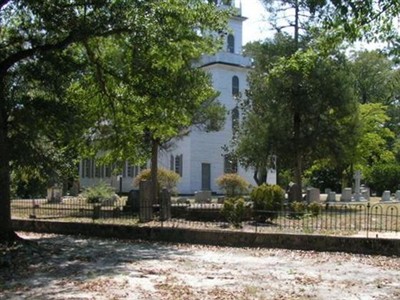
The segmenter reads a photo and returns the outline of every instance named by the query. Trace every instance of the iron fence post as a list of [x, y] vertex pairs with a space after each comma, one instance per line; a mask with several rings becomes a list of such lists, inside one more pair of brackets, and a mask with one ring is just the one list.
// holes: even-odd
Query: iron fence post
[[367, 205], [367, 222], [366, 226], [367, 232], [367, 238], [369, 237], [369, 233], [370, 219], [370, 202], [368, 202]]

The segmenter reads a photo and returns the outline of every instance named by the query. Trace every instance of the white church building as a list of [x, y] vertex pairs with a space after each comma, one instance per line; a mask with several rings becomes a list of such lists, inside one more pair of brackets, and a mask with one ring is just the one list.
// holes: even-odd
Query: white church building
[[[230, 30], [227, 34], [225, 44], [222, 50], [213, 56], [204, 56], [201, 60], [199, 66], [211, 74], [214, 88], [220, 93], [218, 99], [225, 107], [227, 112], [224, 128], [217, 132], [208, 132], [200, 131], [194, 128], [189, 135], [180, 140], [168, 151], [159, 151], [159, 166], [177, 172], [181, 177], [178, 189], [179, 194], [193, 194], [197, 191], [208, 190], [218, 194], [222, 192], [216, 184], [216, 179], [225, 173], [236, 172], [247, 180], [251, 185], [256, 185], [253, 176], [254, 170], [243, 168], [225, 154], [223, 147], [229, 144], [233, 136], [236, 127], [240, 121], [240, 112], [235, 99], [238, 95], [245, 95], [245, 91], [248, 87], [247, 80], [247, 74], [251, 66], [251, 59], [242, 55], [242, 30], [243, 22], [247, 19], [241, 15], [241, 5], [235, 5], [235, 1], [214, 0], [216, 4], [222, 9], [232, 6], [236, 7], [238, 14], [232, 17], [229, 21]], [[127, 192], [133, 189], [133, 179], [141, 169], [126, 162], [121, 175], [117, 176], [112, 173], [112, 166], [96, 166], [94, 160], [81, 160], [79, 168], [80, 181], [81, 189], [90, 186], [102, 180], [113, 186], [117, 192]], [[275, 170], [269, 170], [267, 179], [267, 183], [276, 183], [276, 175]]]

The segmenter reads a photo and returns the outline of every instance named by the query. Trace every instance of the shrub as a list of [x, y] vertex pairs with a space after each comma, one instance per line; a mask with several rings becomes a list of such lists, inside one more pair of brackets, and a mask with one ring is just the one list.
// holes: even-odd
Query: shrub
[[294, 212], [290, 215], [293, 217], [301, 217], [306, 214], [313, 216], [317, 216], [320, 214], [321, 210], [321, 205], [317, 203], [311, 203], [307, 205], [306, 203], [302, 202], [292, 202], [290, 205], [291, 211]]
[[[171, 194], [177, 194], [177, 190], [176, 186], [180, 180], [180, 176], [176, 172], [162, 168], [158, 168], [157, 177], [159, 191], [160, 193], [161, 189], [165, 187]], [[134, 178], [133, 185], [137, 187], [139, 186], [141, 180], [150, 180], [151, 178], [151, 169], [144, 169]]]
[[328, 188], [334, 191], [341, 191], [341, 172], [333, 168], [331, 168], [325, 164], [321, 163], [320, 164], [316, 163], [306, 172], [306, 176], [305, 180], [307, 180], [309, 186], [313, 186], [317, 187], [321, 190], [324, 190]]
[[308, 206], [308, 212], [313, 216], [318, 216], [320, 214], [321, 210], [321, 205], [317, 203], [310, 203]]
[[252, 190], [250, 197], [253, 202], [254, 213], [259, 221], [264, 221], [267, 219], [271, 220], [277, 217], [279, 211], [285, 198], [285, 192], [280, 186], [276, 185], [270, 185], [264, 184], [257, 187]]
[[104, 201], [108, 201], [112, 199], [114, 196], [115, 192], [113, 188], [104, 182], [102, 181], [96, 185], [89, 187], [84, 191], [83, 196], [87, 199], [88, 203], [100, 203]]
[[237, 228], [241, 228], [242, 227], [241, 223], [244, 219], [245, 217], [249, 215], [250, 211], [250, 207], [248, 206], [243, 198], [229, 198], [224, 201], [224, 204], [222, 209], [221, 212], [225, 219], [235, 227]]
[[291, 210], [297, 215], [303, 215], [306, 210], [306, 204], [303, 202], [295, 201], [290, 204], [290, 206]]
[[244, 178], [239, 175], [235, 173], [228, 173], [222, 175], [216, 179], [216, 182], [219, 187], [225, 191], [227, 197], [234, 197], [248, 192], [248, 188], [249, 184]]
[[385, 190], [389, 190], [393, 192], [400, 189], [400, 165], [395, 164], [391, 164], [377, 164], [371, 167], [371, 172], [367, 179], [369, 185], [371, 189], [375, 191], [377, 195], [381, 195]]

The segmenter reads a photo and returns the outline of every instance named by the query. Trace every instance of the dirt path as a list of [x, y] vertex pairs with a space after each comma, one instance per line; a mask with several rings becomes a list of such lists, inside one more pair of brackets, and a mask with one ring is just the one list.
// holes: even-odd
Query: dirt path
[[3, 258], [3, 265], [0, 269], [0, 299], [192, 299], [361, 299], [400, 299], [400, 258], [392, 258], [377, 256], [353, 255], [341, 253], [323, 253], [269, 249], [243, 249], [216, 247], [132, 242], [127, 241], [92, 239], [68, 236], [31, 234], [23, 233], [24, 237], [38, 241], [38, 247], [11, 252], [9, 260]]

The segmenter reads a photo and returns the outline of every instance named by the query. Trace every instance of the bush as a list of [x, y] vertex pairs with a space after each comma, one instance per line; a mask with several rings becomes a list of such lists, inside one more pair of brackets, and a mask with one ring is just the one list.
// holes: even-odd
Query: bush
[[309, 186], [313, 186], [317, 187], [321, 190], [324, 190], [328, 188], [334, 191], [341, 191], [341, 173], [335, 169], [331, 168], [325, 164], [317, 163], [310, 168], [306, 173], [306, 177], [305, 180], [307, 180]]
[[264, 221], [267, 219], [271, 220], [277, 217], [279, 209], [280, 211], [285, 197], [285, 192], [280, 186], [276, 185], [270, 185], [264, 184], [257, 187], [252, 190], [250, 197], [253, 202], [254, 213], [259, 221]]
[[225, 191], [227, 197], [234, 197], [248, 192], [248, 188], [250, 184], [242, 177], [239, 175], [235, 173], [227, 173], [229, 174], [224, 174], [217, 178], [216, 182], [219, 187]]
[[317, 216], [320, 214], [321, 210], [321, 205], [317, 203], [311, 203], [307, 205], [306, 203], [302, 202], [292, 202], [290, 205], [291, 211], [294, 212], [290, 215], [293, 217], [301, 217], [306, 214], [313, 216]]
[[382, 195], [383, 191], [388, 190], [393, 192], [400, 189], [400, 165], [394, 164], [378, 164], [371, 167], [371, 172], [367, 179], [369, 187], [379, 195]]
[[295, 201], [291, 203], [290, 206], [291, 211], [293, 211], [294, 212], [296, 216], [302, 216], [306, 211], [306, 204], [303, 202]]
[[84, 191], [83, 196], [87, 199], [88, 203], [100, 203], [105, 201], [109, 201], [114, 197], [115, 193], [114, 189], [110, 186], [104, 182], [101, 182], [96, 185], [89, 187]]
[[[168, 170], [164, 168], [158, 168], [157, 177], [159, 191], [160, 193], [161, 189], [165, 187], [171, 194], [177, 194], [177, 190], [176, 186], [180, 180], [180, 178], [179, 174], [175, 173], [174, 171]], [[151, 178], [151, 169], [144, 169], [134, 178], [133, 185], [137, 187], [139, 186], [141, 180], [150, 180]]]
[[224, 204], [222, 209], [221, 212], [225, 219], [235, 227], [237, 228], [241, 228], [242, 227], [241, 222], [249, 215], [250, 211], [250, 207], [248, 206], [243, 198], [229, 198], [224, 201]]

